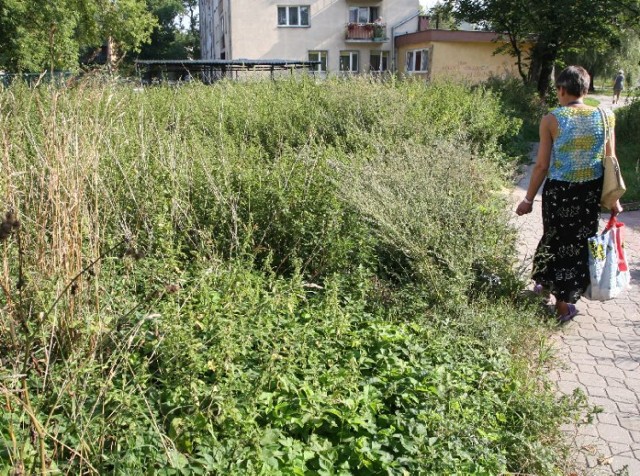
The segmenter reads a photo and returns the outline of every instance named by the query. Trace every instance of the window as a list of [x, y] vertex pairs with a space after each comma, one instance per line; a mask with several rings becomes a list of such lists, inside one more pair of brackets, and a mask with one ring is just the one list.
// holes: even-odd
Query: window
[[340, 51], [340, 59], [339, 68], [341, 72], [349, 72], [353, 73], [358, 72], [358, 51]]
[[309, 6], [287, 6], [283, 7], [278, 7], [278, 26], [291, 26], [296, 27], [305, 26], [309, 26]]
[[319, 61], [320, 64], [313, 66], [309, 68], [310, 71], [321, 72], [327, 72], [327, 51], [309, 51], [308, 57], [310, 61]]
[[225, 40], [226, 34], [225, 19], [224, 15], [220, 15], [220, 38], [221, 48], [225, 48], [225, 44], [226, 44]]
[[427, 49], [418, 50], [408, 51], [407, 53], [406, 72], [427, 72], [429, 64], [429, 53]]
[[370, 54], [370, 72], [381, 72], [388, 71], [388, 64], [389, 52], [385, 51], [372, 51]]
[[378, 7], [349, 7], [349, 23], [372, 23], [379, 17], [378, 13], [379, 11]]

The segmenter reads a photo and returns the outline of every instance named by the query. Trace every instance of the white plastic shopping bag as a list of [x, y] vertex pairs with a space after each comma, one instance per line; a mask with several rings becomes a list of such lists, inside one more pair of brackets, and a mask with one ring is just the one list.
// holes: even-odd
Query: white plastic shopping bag
[[592, 300], [606, 301], [614, 298], [629, 285], [630, 275], [624, 251], [624, 240], [623, 235], [624, 223], [618, 221], [613, 215], [602, 233], [588, 239], [589, 255], [590, 285], [585, 293], [585, 297]]

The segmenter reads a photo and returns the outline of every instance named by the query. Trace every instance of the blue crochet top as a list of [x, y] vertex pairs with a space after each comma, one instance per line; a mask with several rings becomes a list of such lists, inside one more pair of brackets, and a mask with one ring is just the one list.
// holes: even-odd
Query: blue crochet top
[[[601, 115], [597, 108], [587, 108], [560, 107], [551, 111], [558, 123], [558, 136], [554, 139], [548, 177], [551, 179], [570, 182], [583, 182], [597, 179], [601, 177], [603, 173], [602, 163], [604, 139], [604, 129]], [[615, 117], [612, 111], [606, 110], [609, 131], [615, 128]]]

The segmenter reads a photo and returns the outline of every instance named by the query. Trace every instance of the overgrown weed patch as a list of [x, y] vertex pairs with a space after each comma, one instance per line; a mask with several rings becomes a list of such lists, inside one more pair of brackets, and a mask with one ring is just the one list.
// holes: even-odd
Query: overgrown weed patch
[[3, 161], [0, 188], [4, 206], [20, 223], [2, 236], [1, 356], [0, 458], [3, 469], [126, 474], [501, 474], [508, 472], [555, 474], [562, 459], [559, 426], [584, 408], [579, 397], [558, 399], [546, 381], [544, 361], [531, 361], [529, 353], [548, 331], [538, 318], [538, 305], [521, 296], [522, 283], [513, 269], [513, 235], [496, 191], [510, 168], [504, 147], [518, 130], [519, 122], [504, 116], [496, 94], [453, 84], [293, 79], [280, 81], [150, 88], [140, 92], [113, 85], [80, 84], [72, 89], [30, 89], [17, 85], [0, 93]]

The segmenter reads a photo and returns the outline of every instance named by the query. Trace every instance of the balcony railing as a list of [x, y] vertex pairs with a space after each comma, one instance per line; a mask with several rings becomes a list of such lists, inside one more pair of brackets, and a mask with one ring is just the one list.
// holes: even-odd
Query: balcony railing
[[348, 23], [346, 29], [346, 40], [349, 41], [378, 42], [383, 42], [388, 40], [386, 30], [386, 24], [376, 23]]

